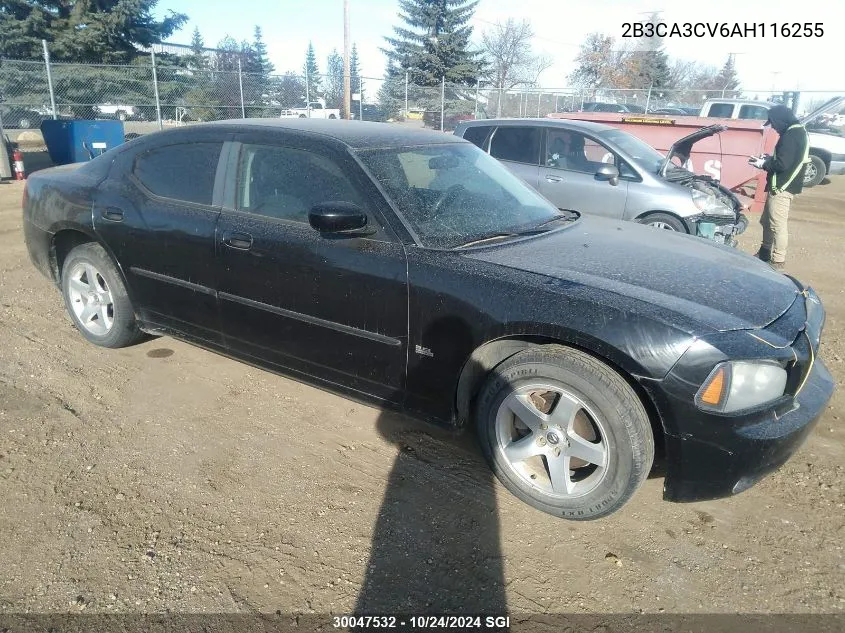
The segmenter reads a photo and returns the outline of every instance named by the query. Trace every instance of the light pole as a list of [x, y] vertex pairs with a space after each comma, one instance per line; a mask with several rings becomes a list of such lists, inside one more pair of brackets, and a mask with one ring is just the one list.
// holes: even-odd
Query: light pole
[[344, 61], [343, 90], [344, 94], [343, 107], [343, 119], [351, 119], [351, 69], [349, 33], [349, 0], [343, 0], [344, 12]]

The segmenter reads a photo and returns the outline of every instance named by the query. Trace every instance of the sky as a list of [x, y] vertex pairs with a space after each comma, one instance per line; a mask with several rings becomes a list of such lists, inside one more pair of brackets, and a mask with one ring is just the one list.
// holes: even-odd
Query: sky
[[[788, 0], [741, 2], [734, 0], [709, 0], [701, 2], [658, 0], [480, 0], [472, 23], [475, 39], [493, 23], [511, 18], [530, 21], [535, 34], [534, 51], [553, 57], [554, 63], [539, 79], [543, 88], [565, 88], [581, 41], [590, 33], [598, 31], [616, 37], [619, 44], [635, 41], [622, 38], [624, 22], [644, 21], [657, 10], [665, 23], [758, 24], [757, 37], [720, 37], [666, 38], [666, 51], [673, 57], [720, 67], [733, 52], [742, 87], [752, 93], [772, 90], [845, 91], [845, 73], [841, 69], [845, 22], [834, 17], [842, 10], [838, 2], [831, 0], [801, 3]], [[198, 26], [207, 46], [213, 46], [226, 35], [251, 40], [255, 24], [261, 25], [270, 58], [277, 71], [301, 70], [309, 39], [314, 45], [321, 70], [332, 48], [343, 49], [343, 0], [249, 0], [212, 7], [208, 0], [160, 0], [155, 14], [162, 15], [171, 10], [188, 14], [189, 22], [168, 41], [189, 44], [193, 28]], [[350, 38], [357, 44], [364, 77], [381, 78], [386, 62], [380, 48], [398, 21], [398, 0], [350, 0]], [[792, 38], [774, 37], [772, 24], [820, 23], [823, 33], [820, 37]]]

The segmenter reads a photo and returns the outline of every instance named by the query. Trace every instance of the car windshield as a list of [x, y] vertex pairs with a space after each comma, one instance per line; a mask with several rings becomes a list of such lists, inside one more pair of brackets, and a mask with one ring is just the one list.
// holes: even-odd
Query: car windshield
[[644, 169], [652, 173], [656, 173], [665, 158], [665, 156], [643, 141], [634, 136], [622, 131], [614, 129], [601, 132], [598, 135], [610, 143], [614, 144], [621, 150], [627, 154], [627, 157]]
[[570, 215], [562, 213], [498, 162], [469, 142], [359, 151], [359, 156], [365, 165], [386, 190], [391, 199], [414, 230], [424, 246], [438, 248], [454, 248], [487, 239], [512, 237], [549, 229], [548, 224], [557, 219], [571, 219]]

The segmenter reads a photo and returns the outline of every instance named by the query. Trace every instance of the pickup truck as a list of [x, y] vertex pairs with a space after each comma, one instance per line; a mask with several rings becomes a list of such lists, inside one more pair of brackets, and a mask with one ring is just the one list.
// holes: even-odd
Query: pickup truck
[[[772, 153], [778, 137], [777, 133], [769, 127], [762, 127], [762, 121], [756, 118], [734, 118], [621, 113], [552, 113], [548, 118], [564, 118], [597, 122], [617, 127], [644, 141], [659, 151], [665, 153], [680, 139], [699, 129], [715, 125], [724, 125], [725, 130], [696, 144], [683, 166], [695, 174], [712, 177], [740, 198], [750, 212], [761, 212], [767, 197], [765, 190], [766, 173], [748, 164], [748, 157]], [[808, 124], [826, 114], [839, 111], [845, 104], [845, 97], [839, 97], [830, 101], [802, 119], [802, 123]]]
[[329, 109], [325, 107], [325, 103], [321, 100], [307, 103], [305, 107], [285, 109], [281, 112], [280, 118], [306, 118], [329, 119], [340, 119], [340, 109]]
[[[810, 124], [820, 119], [819, 115], [813, 117], [813, 122], [807, 117], [801, 121], [807, 126], [810, 140], [810, 163], [805, 170], [804, 183], [805, 188], [813, 187], [821, 182], [826, 175], [845, 174], [845, 136], [839, 135], [817, 128]], [[759, 120], [766, 120], [769, 110], [775, 104], [771, 102], [736, 99], [713, 99], [705, 102], [700, 113], [701, 117]]]

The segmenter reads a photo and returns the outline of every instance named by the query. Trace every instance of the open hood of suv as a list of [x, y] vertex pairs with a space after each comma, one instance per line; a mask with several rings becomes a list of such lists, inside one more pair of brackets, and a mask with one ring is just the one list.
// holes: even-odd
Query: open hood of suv
[[693, 145], [701, 140], [722, 132], [728, 129], [727, 125], [715, 124], [710, 126], [704, 127], [678, 140], [670, 147], [664, 160], [661, 164], [657, 174], [664, 177], [672, 159], [676, 157], [680, 159], [682, 165], [686, 163], [690, 156]]

